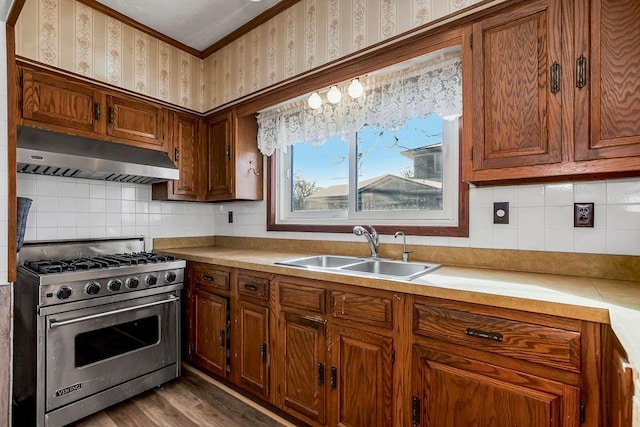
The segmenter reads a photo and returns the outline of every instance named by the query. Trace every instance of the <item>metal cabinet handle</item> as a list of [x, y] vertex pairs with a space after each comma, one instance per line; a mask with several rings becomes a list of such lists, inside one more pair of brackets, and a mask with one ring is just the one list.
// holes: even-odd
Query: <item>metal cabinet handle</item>
[[230, 161], [231, 159], [231, 148], [230, 146], [226, 146], [226, 160]]
[[550, 86], [551, 93], [556, 93], [560, 91], [560, 65], [558, 62], [554, 62], [551, 67], [550, 72], [551, 88]]
[[90, 320], [122, 313], [141, 309], [158, 305], [170, 303], [178, 301], [180, 299], [174, 296], [169, 296], [168, 299], [163, 300], [145, 304], [138, 305], [131, 307], [124, 308], [96, 314], [71, 319], [63, 321], [57, 321], [54, 319], [50, 319], [48, 322], [49, 329], [53, 329], [58, 327]]
[[503, 341], [503, 335], [499, 333], [495, 332], [485, 331], [479, 329], [471, 328], [466, 328], [466, 334], [470, 336], [487, 339], [494, 341], [501, 342]]
[[219, 335], [219, 347], [225, 347], [225, 336], [226, 334], [224, 329], [221, 329]]
[[94, 102], [94, 118], [96, 121], [100, 120], [101, 116], [101, 107], [100, 103], [96, 102], [95, 104]]
[[580, 89], [584, 88], [587, 84], [587, 60], [585, 56], [581, 55], [576, 61], [576, 87]]
[[203, 280], [208, 281], [214, 281], [213, 277], [208, 275], [202, 274], [201, 277]]
[[331, 391], [335, 391], [337, 388], [337, 368], [334, 366], [331, 367], [330, 387]]
[[262, 364], [265, 364], [267, 360], [267, 345], [266, 343], [262, 343], [261, 345], [260, 354], [260, 360]]
[[113, 124], [115, 121], [115, 111], [113, 107], [109, 107], [108, 110], [108, 122], [109, 124]]
[[321, 362], [319, 363], [318, 364], [318, 386], [320, 387], [324, 386], [325, 368], [324, 364]]
[[179, 148], [177, 147], [175, 148], [174, 149], [174, 161], [178, 161], [179, 159]]
[[258, 287], [256, 285], [250, 284], [244, 284], [244, 288], [247, 290], [254, 291], [258, 291]]
[[420, 408], [421, 404], [420, 397], [416, 396], [412, 396], [412, 426], [417, 427], [420, 423]]

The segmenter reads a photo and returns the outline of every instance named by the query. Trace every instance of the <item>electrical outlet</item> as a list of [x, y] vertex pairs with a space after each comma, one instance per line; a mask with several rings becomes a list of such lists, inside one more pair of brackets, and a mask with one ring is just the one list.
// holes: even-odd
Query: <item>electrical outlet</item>
[[493, 211], [494, 213], [494, 217], [493, 224], [509, 224], [509, 202], [495, 202]]
[[228, 214], [228, 223], [230, 223], [230, 224], [234, 222], [233, 213], [233, 211], [229, 211]]
[[574, 203], [574, 227], [594, 227], [594, 203]]

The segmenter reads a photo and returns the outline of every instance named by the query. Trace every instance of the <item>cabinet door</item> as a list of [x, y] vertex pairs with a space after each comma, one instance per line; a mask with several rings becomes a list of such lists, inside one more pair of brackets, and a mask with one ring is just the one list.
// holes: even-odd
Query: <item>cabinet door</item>
[[561, 86], [561, 0], [531, 2], [514, 8], [506, 12], [474, 24], [472, 41], [474, 78], [473, 83], [473, 144], [472, 161], [474, 170], [495, 169], [561, 162], [562, 158]]
[[192, 361], [210, 372], [225, 377], [227, 369], [227, 331], [228, 299], [199, 290], [195, 290], [193, 298], [192, 323]]
[[392, 339], [345, 326], [331, 325], [330, 330], [331, 365], [330, 380], [330, 425], [354, 427], [364, 426], [377, 427], [392, 425]]
[[190, 115], [174, 113], [172, 116], [172, 128], [171, 137], [172, 141], [170, 153], [179, 170], [180, 175], [179, 180], [171, 182], [171, 187], [172, 193], [175, 199], [189, 200], [196, 200], [198, 189], [198, 172], [200, 169], [197, 163], [198, 157], [198, 118]]
[[239, 300], [237, 317], [238, 327], [238, 337], [231, 340], [239, 345], [235, 355], [239, 358], [236, 368], [236, 383], [248, 390], [266, 399], [269, 397], [269, 371], [268, 326], [269, 308], [243, 300]]
[[605, 400], [609, 402], [611, 406], [610, 411], [611, 420], [609, 425], [612, 427], [630, 427], [633, 423], [632, 419], [633, 411], [632, 405], [633, 393], [633, 385], [632, 370], [620, 343], [615, 339], [612, 351], [612, 355], [609, 366], [609, 394]]
[[207, 134], [205, 147], [205, 200], [224, 200], [232, 198], [233, 186], [232, 167], [233, 163], [232, 142], [232, 114], [226, 114], [207, 122]]
[[437, 427], [478, 426], [511, 427], [537, 427], [550, 426], [577, 427], [579, 423], [579, 389], [567, 385], [454, 355], [437, 352], [415, 345], [412, 373], [416, 393], [413, 397], [413, 425]]
[[[576, 160], [584, 160], [640, 156], [640, 77], [640, 45], [637, 38], [640, 33], [640, 3], [636, 0], [586, 0], [576, 2], [577, 29], [576, 44], [576, 127], [575, 154]], [[581, 72], [584, 79], [578, 79]]]
[[325, 424], [326, 390], [325, 354], [326, 350], [325, 320], [283, 312], [280, 316], [280, 347], [283, 351], [281, 389], [282, 396], [281, 405], [288, 412], [308, 422], [320, 424]]
[[160, 150], [164, 149], [164, 127], [166, 122], [167, 110], [153, 104], [120, 96], [110, 95], [108, 98], [107, 134], [112, 137], [117, 138], [121, 138], [123, 142], [154, 149]]
[[68, 80], [26, 69], [23, 72], [22, 86], [23, 90], [22, 97], [22, 114], [24, 119], [68, 128], [71, 132], [79, 130], [93, 132], [100, 132], [102, 116], [102, 96], [100, 92], [88, 86], [78, 83], [73, 83]]

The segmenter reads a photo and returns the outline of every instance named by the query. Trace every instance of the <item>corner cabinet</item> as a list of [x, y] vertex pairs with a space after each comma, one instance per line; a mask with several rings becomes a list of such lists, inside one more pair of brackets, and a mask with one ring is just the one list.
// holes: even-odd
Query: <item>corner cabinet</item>
[[204, 147], [204, 192], [203, 199], [207, 201], [248, 200], [262, 200], [263, 196], [262, 161], [262, 156], [257, 147], [257, 122], [254, 116], [237, 117], [234, 111], [229, 111], [209, 117], [205, 121], [206, 133]]
[[603, 177], [638, 176], [640, 172], [640, 100], [640, 48], [636, 39], [640, 29], [640, 5], [634, 0], [579, 0], [568, 3], [558, 0], [538, 0], [518, 3], [472, 24], [472, 33], [466, 46], [473, 70], [469, 104], [471, 111], [464, 116], [473, 124], [465, 132], [463, 154], [463, 180], [477, 184], [512, 183], [523, 180], [576, 179]]

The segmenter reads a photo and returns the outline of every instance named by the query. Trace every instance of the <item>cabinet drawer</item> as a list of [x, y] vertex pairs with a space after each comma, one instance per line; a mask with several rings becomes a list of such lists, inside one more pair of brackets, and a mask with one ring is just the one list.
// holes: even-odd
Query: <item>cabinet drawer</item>
[[279, 289], [279, 301], [282, 307], [295, 308], [317, 313], [325, 314], [325, 297], [326, 293], [324, 289], [303, 286], [295, 283], [290, 283], [280, 282]]
[[230, 270], [224, 268], [207, 265], [195, 265], [192, 270], [192, 279], [196, 286], [196, 287], [204, 290], [211, 289], [217, 289], [227, 291], [230, 289]]
[[258, 298], [267, 300], [269, 295], [269, 279], [266, 277], [254, 276], [241, 273], [238, 276], [238, 294], [240, 295]]
[[580, 373], [580, 333], [567, 330], [518, 321], [438, 307], [415, 304], [413, 310], [413, 330], [415, 334], [438, 340], [471, 347], [480, 350]]
[[393, 326], [392, 303], [392, 299], [378, 296], [337, 291], [331, 291], [330, 306], [331, 313], [335, 318], [346, 319], [365, 324], [391, 329]]

